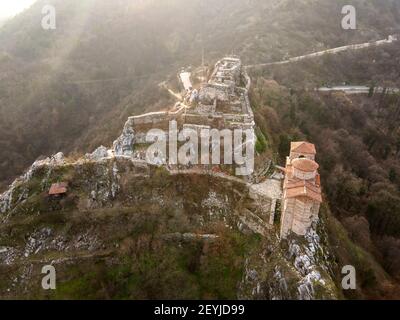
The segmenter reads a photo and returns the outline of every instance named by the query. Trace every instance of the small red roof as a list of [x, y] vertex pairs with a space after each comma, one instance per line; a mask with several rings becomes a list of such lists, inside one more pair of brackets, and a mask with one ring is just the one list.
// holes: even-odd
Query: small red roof
[[60, 182], [62, 183], [56, 183], [51, 186], [49, 191], [49, 195], [59, 195], [67, 193], [68, 183], [64, 182]]
[[294, 152], [307, 154], [311, 154], [315, 155], [316, 154], [316, 150], [315, 145], [308, 142], [302, 141], [300, 142], [292, 142], [291, 145], [291, 151]]
[[306, 172], [314, 172], [318, 170], [319, 166], [315, 161], [304, 158], [300, 158], [298, 159], [294, 159], [292, 162], [293, 167], [299, 170]]

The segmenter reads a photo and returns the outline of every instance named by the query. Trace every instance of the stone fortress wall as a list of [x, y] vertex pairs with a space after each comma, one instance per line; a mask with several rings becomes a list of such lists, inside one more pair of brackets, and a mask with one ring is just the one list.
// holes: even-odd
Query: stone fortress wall
[[[202, 128], [215, 129], [221, 130], [226, 129], [235, 130], [233, 129], [254, 130], [255, 123], [253, 111], [252, 111], [248, 94], [248, 88], [250, 88], [250, 77], [246, 74], [246, 70], [242, 66], [241, 60], [237, 57], [226, 57], [216, 63], [214, 70], [208, 82], [201, 85], [199, 89], [194, 89], [186, 83], [182, 83], [183, 87], [186, 88], [186, 96], [193, 99], [185, 99], [181, 102], [178, 102], [170, 111], [155, 112], [129, 117], [126, 123], [122, 134], [114, 143], [112, 152], [117, 156], [130, 156], [143, 159], [143, 150], [141, 150], [141, 145], [147, 145], [146, 136], [151, 129], [157, 129], [168, 131], [170, 122], [175, 120], [178, 126], [178, 130], [182, 130], [184, 127], [196, 129]], [[244, 83], [244, 87], [240, 86]]]

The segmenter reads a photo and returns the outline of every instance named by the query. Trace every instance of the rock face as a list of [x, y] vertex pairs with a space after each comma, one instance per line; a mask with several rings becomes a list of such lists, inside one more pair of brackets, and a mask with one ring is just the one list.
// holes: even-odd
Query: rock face
[[8, 190], [0, 196], [0, 213], [4, 213], [10, 209], [13, 198], [12, 199], [13, 193], [13, 187], [11, 186], [9, 190]]
[[113, 147], [114, 153], [117, 156], [131, 156], [133, 155], [135, 134], [133, 127], [133, 121], [130, 117], [125, 125], [122, 133], [120, 137], [113, 143]]
[[[27, 189], [24, 185], [31, 179], [35, 172], [41, 168], [46, 167], [51, 171], [52, 168], [58, 166], [65, 164], [64, 154], [60, 152], [54, 155], [43, 160], [39, 160], [35, 161], [29, 169], [23, 175], [18, 178], [12, 183], [7, 191], [0, 195], [0, 213], [5, 213], [11, 209], [14, 202], [18, 203], [25, 200], [27, 197]], [[22, 186], [22, 189], [17, 187]]]
[[86, 156], [85, 157], [90, 160], [97, 161], [101, 160], [105, 158], [109, 157], [111, 152], [105, 147], [103, 146], [101, 146], [95, 150], [92, 154], [86, 154]]
[[89, 198], [87, 203], [87, 208], [96, 208], [105, 206], [107, 203], [112, 201], [117, 195], [117, 193], [120, 189], [120, 179], [119, 170], [116, 163], [114, 162], [111, 168], [106, 164], [96, 166], [96, 170], [95, 177], [87, 181], [85, 188], [89, 191]]
[[296, 270], [302, 277], [298, 283], [297, 292], [297, 299], [304, 300], [327, 298], [326, 296], [318, 297], [316, 287], [328, 288], [331, 292], [327, 291], [333, 298], [335, 293], [331, 290], [333, 289], [332, 283], [328, 284], [328, 282], [332, 282], [332, 280], [326, 276], [331, 273], [330, 267], [328, 263], [329, 259], [329, 253], [326, 248], [321, 243], [320, 237], [314, 227], [307, 232], [305, 238], [305, 242], [301, 243], [295, 239], [290, 240], [289, 245], [289, 259], [291, 259]]
[[276, 238], [267, 235], [268, 240], [264, 248], [256, 252], [247, 259], [245, 267], [245, 273], [239, 289], [239, 298], [246, 299], [297, 300], [332, 299], [339, 299], [339, 294], [332, 276], [333, 272], [329, 262], [331, 258], [327, 249], [327, 244], [322, 242], [318, 233], [316, 230], [322, 228], [323, 222], [320, 221], [318, 228], [317, 225], [310, 229], [305, 238], [301, 237], [293, 236], [286, 241], [281, 242]]

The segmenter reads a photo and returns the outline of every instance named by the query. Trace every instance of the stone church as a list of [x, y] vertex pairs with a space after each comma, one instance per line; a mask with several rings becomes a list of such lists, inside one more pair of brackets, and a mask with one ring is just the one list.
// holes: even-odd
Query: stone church
[[315, 161], [316, 150], [313, 144], [306, 142], [292, 142], [291, 147], [290, 154], [286, 161], [285, 176], [283, 187], [283, 207], [281, 219], [281, 228], [280, 235], [283, 240], [292, 232], [297, 235], [304, 236], [313, 223], [318, 217], [320, 206], [322, 202], [320, 176], [318, 172], [319, 165]]

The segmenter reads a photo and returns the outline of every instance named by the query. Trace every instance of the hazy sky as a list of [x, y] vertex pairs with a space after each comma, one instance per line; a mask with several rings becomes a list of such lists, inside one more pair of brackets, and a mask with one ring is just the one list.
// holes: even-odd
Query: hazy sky
[[37, 0], [0, 0], [0, 18], [11, 17], [17, 14], [25, 9], [35, 2]]

